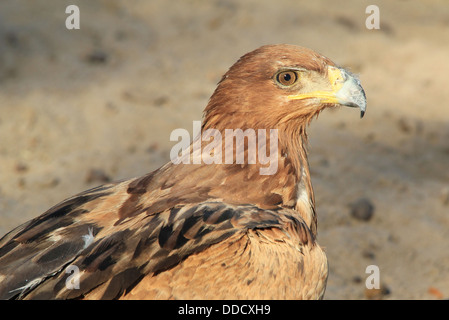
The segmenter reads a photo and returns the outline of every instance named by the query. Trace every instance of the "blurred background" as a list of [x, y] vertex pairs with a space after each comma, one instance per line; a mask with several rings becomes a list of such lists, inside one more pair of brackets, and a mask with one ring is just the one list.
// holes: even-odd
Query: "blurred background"
[[[176, 143], [169, 140], [170, 132], [178, 127], [192, 131], [192, 121], [201, 119], [202, 111], [222, 74], [243, 54], [265, 44], [288, 43], [310, 47], [359, 75], [367, 95], [368, 109], [362, 121], [357, 110], [346, 108], [324, 112], [309, 128], [309, 157], [317, 203], [319, 243], [327, 252], [331, 269], [325, 299], [448, 299], [449, 293], [449, 1], [295, 1], [224, 0], [152, 1], [1, 0], [0, 5], [0, 237], [15, 226], [38, 215], [65, 198], [102, 183], [144, 175], [168, 161], [170, 149]], [[381, 290], [367, 292], [365, 285], [368, 265], [379, 266]], [[73, 4], [80, 8], [80, 30], [68, 30], [65, 26], [67, 6]], [[380, 10], [380, 29], [367, 30], [365, 22], [369, 16], [364, 10], [374, 3]]]

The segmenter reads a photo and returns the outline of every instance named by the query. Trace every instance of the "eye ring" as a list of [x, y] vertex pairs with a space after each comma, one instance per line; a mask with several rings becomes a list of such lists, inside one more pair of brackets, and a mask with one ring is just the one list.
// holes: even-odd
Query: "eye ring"
[[297, 72], [293, 70], [285, 70], [277, 73], [276, 78], [277, 83], [284, 87], [289, 87], [293, 85], [298, 81], [299, 77]]

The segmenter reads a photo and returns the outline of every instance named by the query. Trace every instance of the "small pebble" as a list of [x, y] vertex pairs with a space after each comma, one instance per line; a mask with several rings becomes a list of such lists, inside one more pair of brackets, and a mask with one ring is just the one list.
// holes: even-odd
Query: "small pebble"
[[371, 300], [382, 300], [383, 298], [391, 293], [390, 289], [388, 287], [381, 283], [380, 286], [380, 288], [378, 289], [372, 288], [374, 289], [369, 289], [365, 287], [364, 296], [365, 294], [366, 299]]
[[155, 142], [153, 143], [147, 148], [147, 152], [151, 153], [156, 152], [160, 149], [158, 144], [159, 143]]
[[349, 30], [353, 31], [357, 31], [358, 27], [358, 25], [351, 17], [343, 16], [338, 16], [335, 18], [335, 22], [340, 25], [344, 27]]
[[374, 206], [370, 200], [366, 198], [360, 198], [354, 202], [349, 205], [350, 207], [350, 212], [352, 217], [358, 220], [364, 221], [368, 221], [372, 218], [374, 211]]
[[362, 257], [373, 260], [374, 258], [375, 260], [375, 253], [373, 251], [367, 250], [363, 250], [362, 253]]
[[413, 127], [409, 120], [405, 118], [400, 118], [397, 123], [400, 130], [405, 133], [410, 133], [413, 129]]
[[28, 171], [28, 166], [26, 164], [22, 163], [17, 163], [15, 166], [15, 171], [19, 173], [23, 173], [27, 171]]
[[153, 104], [158, 107], [160, 107], [167, 104], [169, 102], [169, 98], [166, 96], [161, 96], [157, 98], [153, 101]]
[[421, 134], [423, 130], [423, 124], [422, 122], [418, 120], [414, 121], [410, 119], [402, 117], [397, 122], [398, 128], [403, 132], [407, 134], [415, 133], [417, 134]]
[[96, 49], [98, 50], [94, 50], [86, 56], [86, 61], [92, 64], [103, 64], [107, 62], [108, 58], [108, 56], [106, 52]]
[[101, 169], [91, 168], [93, 169], [90, 169], [86, 177], [85, 182], [88, 183], [98, 182], [99, 183], [106, 183], [111, 181], [111, 178]]

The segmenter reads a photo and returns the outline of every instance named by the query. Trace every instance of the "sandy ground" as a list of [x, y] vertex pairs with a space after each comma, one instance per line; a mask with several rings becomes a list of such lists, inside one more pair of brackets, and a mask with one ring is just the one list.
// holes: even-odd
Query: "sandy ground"
[[[168, 161], [170, 148], [176, 143], [169, 140], [170, 132], [177, 127], [192, 130], [192, 120], [201, 120], [201, 113], [219, 78], [242, 54], [268, 43], [290, 43], [310, 47], [359, 74], [368, 98], [368, 110], [362, 121], [355, 109], [345, 108], [325, 112], [310, 126], [310, 161], [317, 202], [319, 242], [326, 249], [331, 266], [326, 299], [368, 299], [365, 291], [366, 267], [373, 264], [379, 267], [384, 299], [430, 299], [449, 298], [449, 107], [448, 102], [449, 6], [447, 1], [375, 1], [380, 10], [380, 30], [368, 30], [365, 25], [367, 1], [189, 1], [124, 1], [2, 0], [0, 4], [0, 235], [42, 212], [67, 197], [108, 180], [116, 180], [143, 175]], [[362, 197], [374, 206], [373, 217], [367, 221], [354, 219], [350, 205]], [[65, 29], [65, 8], [70, 4], [77, 4], [81, 11], [81, 30]]]

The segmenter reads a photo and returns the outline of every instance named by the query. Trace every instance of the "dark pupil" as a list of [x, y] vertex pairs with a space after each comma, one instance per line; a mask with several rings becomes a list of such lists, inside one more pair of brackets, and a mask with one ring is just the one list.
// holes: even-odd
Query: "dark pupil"
[[289, 73], [285, 73], [287, 74], [284, 74], [284, 81], [289, 82], [291, 79], [291, 75]]

